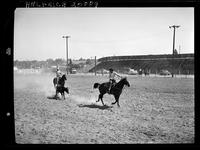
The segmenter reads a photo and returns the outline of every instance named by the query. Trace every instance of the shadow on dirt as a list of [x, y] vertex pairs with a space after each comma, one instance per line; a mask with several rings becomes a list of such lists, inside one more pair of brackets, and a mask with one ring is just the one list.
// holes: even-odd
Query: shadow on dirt
[[56, 99], [55, 95], [53, 96], [47, 96], [48, 99], [58, 100], [63, 100], [61, 98], [57, 97], [57, 99]]
[[102, 110], [106, 109], [112, 111], [110, 108], [114, 107], [112, 106], [110, 106], [106, 105], [102, 106], [94, 104], [80, 104], [77, 106], [82, 107], [95, 108], [101, 109]]

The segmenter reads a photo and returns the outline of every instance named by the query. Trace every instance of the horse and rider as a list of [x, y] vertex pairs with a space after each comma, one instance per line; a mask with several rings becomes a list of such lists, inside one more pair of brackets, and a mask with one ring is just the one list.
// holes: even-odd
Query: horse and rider
[[[100, 99], [103, 105], [104, 105], [103, 99], [103, 95], [107, 93], [110, 94], [114, 95], [115, 100], [116, 101], [111, 104], [113, 104], [117, 103], [118, 107], [120, 107], [119, 102], [119, 98], [122, 92], [122, 88], [123, 90], [124, 86], [126, 86], [130, 87], [130, 86], [129, 82], [128, 82], [126, 77], [123, 77], [121, 76], [117, 73], [111, 68], [109, 70], [109, 82], [105, 82], [101, 84], [99, 83], [94, 83], [93, 87], [94, 89], [98, 88], [100, 93], [97, 101], [96, 101], [97, 103]], [[116, 82], [116, 77], [119, 77], [120, 79], [120, 81], [118, 82]]]
[[54, 87], [56, 90], [55, 98], [57, 99], [57, 94], [60, 93], [61, 93], [62, 97], [65, 99], [65, 95], [64, 91], [65, 92], [69, 94], [69, 90], [66, 86], [65, 88], [65, 82], [67, 79], [66, 74], [63, 74], [57, 65], [56, 72], [56, 76], [53, 80]]
[[111, 68], [109, 70], [109, 77], [108, 75], [109, 79], [109, 83], [108, 94], [111, 94], [111, 87], [115, 85], [117, 82], [116, 81], [116, 77], [120, 78], [120, 79], [124, 78], [121, 76]]

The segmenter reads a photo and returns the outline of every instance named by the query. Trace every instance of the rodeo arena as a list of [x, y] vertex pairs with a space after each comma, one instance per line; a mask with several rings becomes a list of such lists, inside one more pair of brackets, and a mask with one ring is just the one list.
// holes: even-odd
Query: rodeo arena
[[[66, 61], [62, 64], [56, 64], [51, 66], [45, 65], [40, 66], [34, 65], [24, 68], [20, 66], [20, 62], [14, 61], [14, 82], [15, 128], [16, 143], [23, 144], [114, 144], [173, 143], [194, 143], [194, 54], [166, 54], [164, 55], [146, 55], [124, 56], [114, 56], [90, 59], [87, 64], [85, 60], [73, 61], [66, 66]], [[111, 84], [109, 81], [110, 69], [120, 76], [116, 78], [116, 83]], [[61, 77], [57, 76], [57, 71], [61, 72]], [[72, 64], [79, 64], [79, 68]]]

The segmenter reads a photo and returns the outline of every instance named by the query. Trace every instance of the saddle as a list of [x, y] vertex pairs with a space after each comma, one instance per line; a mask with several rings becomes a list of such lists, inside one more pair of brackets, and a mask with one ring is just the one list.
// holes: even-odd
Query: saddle
[[108, 88], [108, 94], [112, 94], [112, 92], [111, 92], [113, 88], [116, 84], [116, 82], [112, 83], [111, 84], [110, 91]]

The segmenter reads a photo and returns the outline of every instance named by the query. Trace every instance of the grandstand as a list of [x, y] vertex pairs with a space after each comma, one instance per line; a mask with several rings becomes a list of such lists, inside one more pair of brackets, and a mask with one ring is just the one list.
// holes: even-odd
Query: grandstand
[[[107, 69], [111, 67], [115, 69], [117, 71], [122, 73], [129, 68], [137, 70], [141, 69], [150, 73], [157, 74], [160, 70], [164, 69], [169, 70], [169, 71], [174, 73], [175, 74], [194, 74], [194, 54], [189, 53], [191, 54], [181, 54], [173, 55], [169, 54], [159, 55], [144, 55], [124, 56], [115, 56], [105, 57], [98, 59], [98, 65], [96, 66], [96, 70]], [[93, 72], [95, 71], [95, 67], [93, 67], [93, 68], [89, 70], [89, 72]]]

